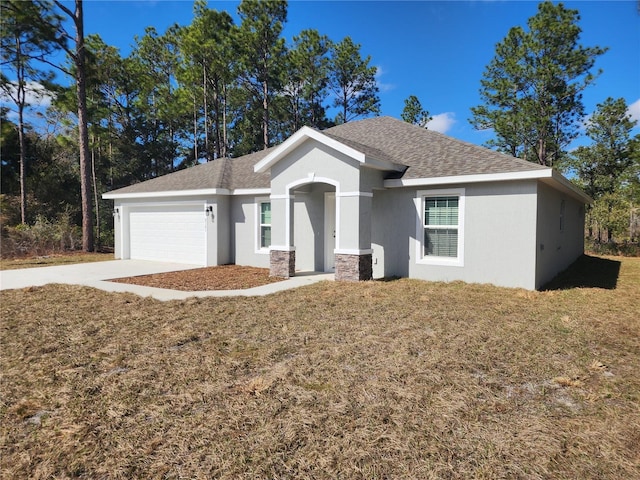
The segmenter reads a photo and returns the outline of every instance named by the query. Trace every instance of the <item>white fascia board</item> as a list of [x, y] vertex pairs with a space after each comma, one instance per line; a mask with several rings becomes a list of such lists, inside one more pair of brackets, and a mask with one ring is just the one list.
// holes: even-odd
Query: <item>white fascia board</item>
[[314, 129], [304, 126], [280, 145], [254, 166], [254, 171], [258, 173], [263, 173], [269, 170], [272, 166], [307, 140], [313, 139], [354, 159], [361, 163], [365, 162], [365, 155], [362, 153], [335, 140], [330, 138]]
[[239, 188], [241, 189], [235, 189], [231, 190], [229, 194], [232, 195], [264, 195], [269, 196], [271, 192], [271, 188], [258, 188], [248, 189], [250, 188], [245, 189]]
[[219, 189], [216, 188], [212, 189], [187, 190], [167, 191], [148, 192], [126, 193], [103, 193], [102, 198], [106, 200], [125, 199], [131, 199], [152, 198], [156, 197], [160, 198], [165, 197], [196, 196], [209, 195], [229, 195], [230, 191], [227, 189]]
[[593, 203], [594, 200], [560, 173], [554, 170], [551, 179], [557, 183], [553, 183], [548, 180], [545, 181], [545, 183], [549, 184], [559, 190], [563, 191], [578, 200], [586, 204]]
[[415, 179], [393, 179], [384, 181], [384, 187], [388, 188], [401, 187], [413, 187], [476, 183], [527, 180], [540, 180], [549, 185], [572, 196], [583, 203], [593, 203], [592, 199], [558, 172], [551, 168], [532, 170], [532, 171], [469, 175], [439, 177]]
[[384, 186], [388, 188], [398, 187], [419, 186], [449, 185], [454, 184], [508, 181], [552, 178], [552, 169], [548, 169], [519, 172], [511, 172], [492, 174], [481, 174], [452, 176], [410, 179], [393, 179], [384, 181]]

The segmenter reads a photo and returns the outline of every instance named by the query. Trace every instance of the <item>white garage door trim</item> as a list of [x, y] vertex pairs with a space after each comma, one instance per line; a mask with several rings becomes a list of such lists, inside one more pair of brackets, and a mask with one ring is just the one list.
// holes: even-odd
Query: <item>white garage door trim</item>
[[203, 205], [168, 205], [131, 208], [129, 212], [129, 255], [131, 259], [172, 262], [185, 264], [206, 265], [206, 218]]

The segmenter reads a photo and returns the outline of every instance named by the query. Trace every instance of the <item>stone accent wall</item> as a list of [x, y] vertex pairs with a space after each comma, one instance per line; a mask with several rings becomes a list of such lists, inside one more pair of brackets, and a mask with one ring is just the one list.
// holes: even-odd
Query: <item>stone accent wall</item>
[[373, 275], [372, 266], [372, 254], [357, 255], [343, 254], [335, 254], [335, 280], [340, 281], [358, 281], [371, 280]]
[[295, 276], [295, 251], [270, 250], [270, 276], [274, 277], [289, 278]]

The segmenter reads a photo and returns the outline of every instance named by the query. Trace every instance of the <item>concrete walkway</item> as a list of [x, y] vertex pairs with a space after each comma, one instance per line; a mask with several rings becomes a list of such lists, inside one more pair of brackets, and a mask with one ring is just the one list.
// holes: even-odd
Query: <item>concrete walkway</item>
[[111, 279], [201, 268], [193, 265], [135, 260], [114, 260], [101, 262], [0, 271], [0, 290], [17, 289], [54, 283], [88, 286], [111, 292], [129, 292], [145, 297], [149, 296], [162, 301], [187, 299], [193, 297], [256, 296], [261, 296], [310, 284], [325, 280], [334, 280], [334, 274], [309, 272], [296, 274], [293, 278], [279, 282], [244, 290], [206, 291], [196, 291], [190, 292], [119, 283], [108, 281]]

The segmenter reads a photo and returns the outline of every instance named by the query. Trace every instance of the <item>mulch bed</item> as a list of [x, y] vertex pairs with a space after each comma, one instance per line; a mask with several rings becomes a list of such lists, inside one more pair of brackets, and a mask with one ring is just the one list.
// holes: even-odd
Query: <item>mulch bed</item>
[[183, 291], [233, 290], [247, 289], [278, 282], [284, 279], [269, 276], [269, 269], [245, 266], [231, 265], [218, 266], [149, 275], [114, 279], [109, 281]]

